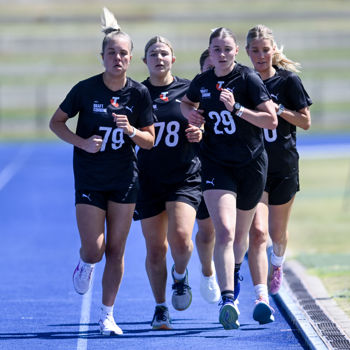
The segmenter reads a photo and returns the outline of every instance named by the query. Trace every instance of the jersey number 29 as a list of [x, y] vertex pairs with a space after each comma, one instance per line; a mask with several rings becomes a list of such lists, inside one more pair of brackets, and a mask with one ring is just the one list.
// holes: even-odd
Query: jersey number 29
[[[214, 130], [215, 134], [224, 134], [224, 132], [227, 134], [234, 134], [236, 130], [236, 126], [232, 116], [230, 112], [226, 110], [220, 111], [220, 115], [218, 112], [214, 111], [209, 112], [208, 115], [211, 119], [215, 119]], [[224, 128], [223, 127], [223, 131], [219, 129], [220, 124], [223, 124]]]

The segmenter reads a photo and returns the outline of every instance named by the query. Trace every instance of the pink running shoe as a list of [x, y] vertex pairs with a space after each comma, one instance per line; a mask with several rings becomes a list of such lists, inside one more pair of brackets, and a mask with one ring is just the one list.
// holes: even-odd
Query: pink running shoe
[[272, 295], [276, 295], [279, 291], [280, 287], [281, 289], [283, 278], [283, 266], [280, 266], [278, 267], [272, 264], [270, 264], [269, 283], [269, 293]]

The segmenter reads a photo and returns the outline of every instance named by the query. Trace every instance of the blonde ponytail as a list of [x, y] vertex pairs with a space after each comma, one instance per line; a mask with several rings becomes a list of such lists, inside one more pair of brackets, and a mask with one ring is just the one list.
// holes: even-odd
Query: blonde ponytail
[[289, 71], [296, 72], [300, 72], [299, 68], [301, 68], [301, 67], [300, 63], [292, 61], [293, 60], [288, 59], [284, 53], [283, 52], [283, 47], [282, 45], [279, 49], [277, 46], [274, 41], [275, 48], [275, 52], [272, 59], [272, 64], [278, 67]]
[[113, 13], [110, 11], [105, 7], [103, 7], [103, 11], [101, 15], [101, 21], [102, 33], [103, 31], [106, 35], [114, 31], [118, 31], [117, 32], [121, 30], [119, 25]]
[[272, 64], [278, 67], [289, 71], [296, 72], [300, 72], [301, 65], [297, 62], [295, 62], [287, 58], [283, 51], [283, 46], [278, 48], [276, 43], [275, 43], [272, 30], [265, 26], [266, 25], [259, 24], [248, 31], [246, 43], [247, 50], [252, 41], [258, 39], [266, 39], [270, 40], [273, 47], [275, 47], [275, 53], [272, 59]]
[[102, 31], [105, 35], [102, 45], [102, 51], [101, 53], [103, 56], [105, 48], [113, 36], [118, 35], [122, 35], [126, 37], [129, 41], [130, 43], [130, 53], [133, 49], [133, 43], [130, 37], [127, 33], [121, 31], [121, 29], [113, 13], [110, 11], [105, 7], [103, 7], [103, 10], [101, 16], [101, 25]]

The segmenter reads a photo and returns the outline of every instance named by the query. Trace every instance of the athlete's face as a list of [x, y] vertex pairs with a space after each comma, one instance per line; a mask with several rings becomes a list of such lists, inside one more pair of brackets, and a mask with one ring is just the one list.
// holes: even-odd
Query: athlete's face
[[217, 37], [212, 40], [209, 47], [210, 57], [213, 64], [215, 68], [215, 73], [218, 75], [224, 75], [229, 73], [233, 69], [235, 62], [234, 62], [236, 54], [238, 53], [238, 47], [235, 42], [233, 38], [228, 36], [224, 38]]
[[203, 72], [207, 71], [208, 70], [213, 68], [214, 67], [211, 61], [211, 58], [209, 57], [207, 57], [204, 62], [203, 64], [202, 71]]
[[112, 75], [116, 76], [120, 76], [125, 74], [129, 66], [131, 58], [131, 53], [130, 42], [128, 38], [122, 35], [118, 35], [113, 37], [108, 43], [105, 48], [103, 55], [103, 61], [105, 68], [106, 72]]
[[145, 60], [144, 60], [147, 65], [149, 72], [151, 76], [160, 76], [168, 74], [171, 70], [172, 64], [176, 61], [169, 46], [164, 43], [157, 42], [149, 47], [146, 56]]
[[256, 71], [260, 73], [263, 73], [270, 70], [272, 67], [272, 59], [275, 52], [275, 48], [272, 43], [270, 39], [256, 39], [252, 41], [247, 49], [247, 53], [250, 58], [253, 65]]

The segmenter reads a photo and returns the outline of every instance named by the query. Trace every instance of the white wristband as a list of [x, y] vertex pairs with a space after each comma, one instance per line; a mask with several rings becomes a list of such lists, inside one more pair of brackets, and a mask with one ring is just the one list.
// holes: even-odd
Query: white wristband
[[133, 130], [131, 134], [127, 136], [129, 136], [131, 138], [133, 138], [136, 134], [136, 128], [133, 127]]
[[241, 117], [243, 113], [245, 108], [242, 106], [241, 106], [239, 110], [235, 113], [237, 115], [235, 116]]

